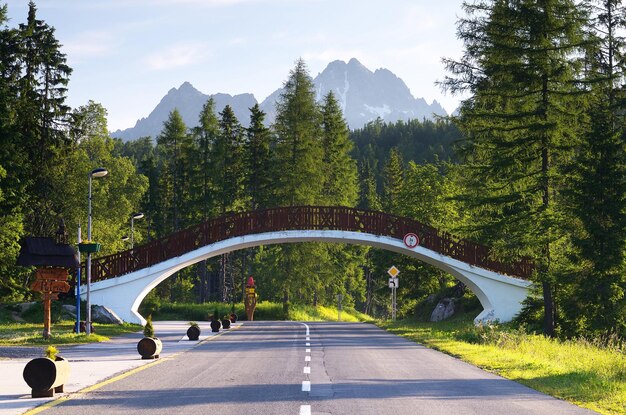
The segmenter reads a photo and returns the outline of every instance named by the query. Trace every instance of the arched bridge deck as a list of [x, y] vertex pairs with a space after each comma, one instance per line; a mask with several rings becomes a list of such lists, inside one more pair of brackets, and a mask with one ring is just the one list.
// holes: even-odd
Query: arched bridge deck
[[92, 282], [109, 279], [140, 270], [182, 255], [213, 243], [240, 236], [272, 232], [303, 230], [330, 230], [356, 232], [401, 239], [409, 232], [416, 233], [420, 239], [420, 246], [446, 256], [471, 265], [522, 279], [528, 279], [533, 271], [533, 263], [526, 259], [507, 263], [494, 260], [488, 247], [455, 236], [409, 218], [378, 212], [346, 207], [303, 206], [299, 207], [285, 207], [233, 214], [212, 219], [195, 226], [174, 233], [168, 236], [131, 249], [92, 260]]

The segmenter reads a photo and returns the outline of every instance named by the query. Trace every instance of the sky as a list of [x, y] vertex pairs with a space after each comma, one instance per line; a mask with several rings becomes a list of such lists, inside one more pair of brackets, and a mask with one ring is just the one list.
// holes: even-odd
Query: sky
[[[459, 105], [459, 98], [443, 92], [435, 83], [446, 75], [441, 57], [460, 58], [463, 44], [456, 38], [456, 20], [462, 15], [461, 0], [105, 0], [35, 0], [38, 17], [54, 28], [73, 73], [70, 80], [67, 104], [74, 108], [93, 100], [107, 108], [109, 131], [133, 127], [138, 119], [147, 116], [169, 90], [187, 81], [203, 93], [253, 93], [259, 103], [284, 83], [298, 58], [303, 58], [313, 78], [332, 61], [356, 58], [371, 70], [385, 67], [404, 80], [414, 96], [441, 103], [449, 113]], [[27, 20], [28, 0], [0, 0], [0, 4], [8, 4], [9, 27], [16, 27]]]

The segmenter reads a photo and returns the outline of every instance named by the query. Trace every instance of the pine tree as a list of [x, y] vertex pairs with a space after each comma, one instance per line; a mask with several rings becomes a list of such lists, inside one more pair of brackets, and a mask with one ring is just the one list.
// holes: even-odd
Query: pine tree
[[30, 0], [27, 23], [19, 25], [19, 61], [21, 68], [21, 76], [18, 82], [19, 94], [16, 113], [16, 127], [19, 134], [22, 148], [26, 149], [27, 159], [32, 167], [20, 166], [25, 175], [20, 179], [28, 184], [28, 193], [30, 200], [26, 205], [30, 208], [27, 214], [27, 227], [30, 232], [41, 235], [53, 232], [56, 227], [56, 222], [49, 219], [55, 215], [55, 207], [50, 204], [47, 196], [61, 189], [53, 189], [50, 180], [50, 170], [57, 159], [62, 156], [68, 144], [67, 130], [69, 108], [65, 103], [68, 82], [72, 70], [66, 63], [66, 57], [61, 51], [61, 45], [55, 37], [54, 29], [36, 17], [37, 10], [34, 2]]
[[360, 186], [359, 201], [358, 207], [362, 209], [378, 211], [381, 210], [381, 205], [380, 198], [377, 191], [376, 181], [368, 160], [361, 164], [361, 167], [359, 173], [360, 178], [359, 181]]
[[[571, 334], [588, 333], [606, 334], [610, 331], [622, 336], [626, 331], [626, 200], [626, 153], [625, 148], [626, 128], [624, 111], [626, 94], [622, 84], [626, 76], [626, 44], [624, 38], [618, 35], [626, 29], [626, 14], [621, 0], [604, 0], [590, 2], [593, 7], [592, 32], [596, 41], [588, 53], [588, 81], [591, 86], [589, 117], [590, 124], [572, 169], [571, 199], [574, 216], [578, 219], [581, 229], [574, 229], [574, 262], [577, 269], [573, 283], [573, 293], [568, 299]], [[585, 316], [579, 315], [582, 309]]]
[[274, 129], [277, 135], [276, 152], [276, 167], [280, 175], [278, 179], [280, 185], [277, 191], [277, 203], [284, 206], [289, 205], [311, 205], [319, 201], [324, 180], [324, 173], [321, 168], [321, 161], [323, 157], [321, 123], [321, 114], [315, 100], [315, 91], [313, 82], [308, 72], [304, 61], [299, 59], [284, 86], [284, 89], [276, 105], [277, 113]]
[[159, 193], [162, 212], [159, 229], [161, 235], [182, 229], [185, 224], [185, 205], [188, 194], [188, 173], [191, 142], [186, 126], [178, 110], [174, 109], [169, 115], [168, 120], [164, 122], [162, 131], [157, 140], [157, 150], [161, 163], [159, 185]]
[[[212, 166], [211, 173], [213, 203], [217, 216], [241, 211], [245, 208], [244, 181], [244, 159], [243, 154], [244, 132], [231, 107], [227, 105], [219, 115], [219, 130], [210, 152], [210, 158]], [[223, 254], [220, 259], [217, 286], [218, 300], [225, 301], [233, 295], [234, 283], [234, 277], [232, 271], [232, 254]]]
[[250, 123], [247, 129], [247, 138], [245, 147], [246, 192], [250, 201], [250, 206], [251, 210], [256, 210], [273, 206], [273, 181], [274, 175], [272, 153], [271, 147], [272, 143], [272, 136], [270, 130], [264, 124], [265, 114], [260, 108], [258, 104], [251, 108]]
[[478, 190], [471, 195], [476, 222], [485, 240], [509, 255], [531, 255], [537, 265], [537, 279], [542, 284], [545, 316], [544, 333], [553, 336], [557, 311], [553, 294], [556, 285], [557, 263], [554, 246], [564, 237], [560, 196], [563, 185], [560, 173], [571, 156], [581, 110], [579, 91], [576, 85], [578, 69], [576, 55], [581, 53], [584, 42], [582, 27], [585, 16], [571, 0], [494, 0], [463, 3], [468, 16], [460, 21], [458, 32], [465, 45], [465, 53], [461, 61], [445, 60], [447, 68], [452, 74], [442, 85], [453, 92], [468, 92], [473, 95], [463, 102], [458, 123], [466, 135], [466, 160], [471, 166], [471, 188]]
[[30, 163], [27, 152], [22, 143], [17, 124], [19, 94], [19, 82], [21, 67], [19, 52], [21, 47], [19, 34], [17, 30], [4, 27], [6, 22], [7, 6], [0, 6], [0, 165], [6, 169], [6, 175], [2, 181], [3, 187], [12, 191], [5, 192], [4, 199], [0, 207], [0, 214], [19, 210], [20, 206], [25, 205], [28, 197], [27, 177], [30, 173], [28, 167]]
[[321, 198], [321, 203], [330, 205], [349, 206], [354, 206], [358, 198], [357, 172], [356, 163], [350, 154], [353, 144], [349, 137], [349, 131], [338, 103], [331, 91], [324, 98], [322, 109], [322, 123], [323, 129], [322, 144], [323, 150], [322, 167], [325, 174]]
[[245, 205], [243, 192], [244, 170], [243, 150], [244, 132], [231, 107], [227, 105], [219, 115], [219, 131], [211, 150], [211, 155], [210, 159], [213, 167], [211, 172], [213, 187], [214, 205], [219, 215], [235, 212], [242, 211]]
[[[321, 119], [321, 114], [315, 99], [315, 91], [313, 82], [308, 72], [304, 61], [300, 59], [291, 71], [279, 100], [276, 105], [277, 113], [274, 129], [277, 141], [275, 146], [276, 188], [275, 202], [279, 206], [314, 205], [321, 200], [324, 178], [321, 161], [323, 157]], [[278, 290], [282, 293], [284, 310], [287, 314], [290, 297], [305, 287], [301, 283], [310, 281], [311, 272], [317, 270], [319, 255], [326, 253], [313, 244], [298, 244], [281, 246], [267, 250], [274, 256], [279, 258], [278, 263], [282, 272]]]
[[212, 177], [211, 176], [212, 167], [211, 152], [219, 134], [219, 121], [215, 113], [215, 105], [214, 100], [211, 96], [203, 106], [199, 116], [199, 125], [193, 129], [195, 143], [194, 162], [194, 175], [195, 179], [192, 185], [195, 200], [196, 210], [200, 213], [199, 217], [203, 220], [207, 220], [211, 215], [213, 208], [213, 202], [211, 198]]
[[401, 194], [404, 184], [404, 169], [402, 157], [397, 148], [393, 147], [389, 153], [388, 159], [384, 169], [383, 207], [386, 213], [396, 214], [400, 214], [401, 206]]

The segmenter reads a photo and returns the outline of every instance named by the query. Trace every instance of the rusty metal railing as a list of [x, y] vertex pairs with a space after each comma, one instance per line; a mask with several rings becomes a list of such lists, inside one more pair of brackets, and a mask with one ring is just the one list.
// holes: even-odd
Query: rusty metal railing
[[378, 212], [346, 207], [301, 206], [274, 208], [257, 211], [232, 214], [213, 219], [134, 248], [92, 260], [92, 282], [112, 278], [145, 268], [184, 254], [212, 243], [238, 236], [288, 230], [334, 230], [360, 232], [401, 239], [410, 231], [419, 235], [421, 246], [452, 258], [489, 270], [521, 278], [528, 279], [534, 268], [533, 263], [527, 259], [506, 263], [494, 260], [488, 247], [455, 236], [409, 218]]

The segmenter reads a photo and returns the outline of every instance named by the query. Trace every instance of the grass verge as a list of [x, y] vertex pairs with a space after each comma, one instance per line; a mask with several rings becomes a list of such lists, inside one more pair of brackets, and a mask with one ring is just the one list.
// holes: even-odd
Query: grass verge
[[[284, 315], [282, 303], [263, 301], [256, 304], [254, 320], [283, 320], [306, 321], [338, 321], [338, 311], [336, 307], [312, 306], [290, 304], [288, 315]], [[223, 316], [230, 313], [233, 305], [222, 303], [211, 302], [202, 304], [190, 304], [184, 303], [164, 304], [150, 310], [139, 310], [144, 315], [152, 314], [153, 320], [158, 321], [169, 320], [208, 321], [214, 310], [218, 308], [218, 315]], [[351, 308], [343, 308], [341, 315], [341, 321], [352, 322], [364, 321], [373, 322], [372, 318]], [[240, 319], [245, 320], [245, 311], [243, 303], [236, 303], [234, 307], [236, 313]]]
[[411, 321], [379, 322], [377, 324], [390, 332], [457, 357], [472, 364], [550, 395], [596, 411], [603, 414], [626, 414], [626, 353], [618, 348], [599, 347], [591, 342], [584, 340], [560, 341], [501, 327], [475, 328], [471, 321], [462, 320], [453, 322], [425, 323]]
[[[339, 317], [337, 308], [333, 307], [317, 306], [291, 305], [289, 313], [289, 320], [300, 321], [338, 321]], [[369, 316], [350, 308], [344, 308], [341, 312], [341, 321], [346, 322], [373, 322], [374, 320]]]
[[130, 324], [117, 325], [107, 324], [94, 324], [95, 333], [88, 336], [83, 333], [77, 334], [73, 332], [75, 322], [63, 321], [52, 325], [51, 329], [52, 337], [48, 340], [44, 340], [42, 336], [43, 326], [41, 323], [37, 324], [33, 323], [6, 323], [0, 324], [0, 346], [26, 346], [49, 345], [66, 345], [99, 342], [108, 340], [112, 337], [131, 332], [136, 332], [141, 330], [141, 326]]

